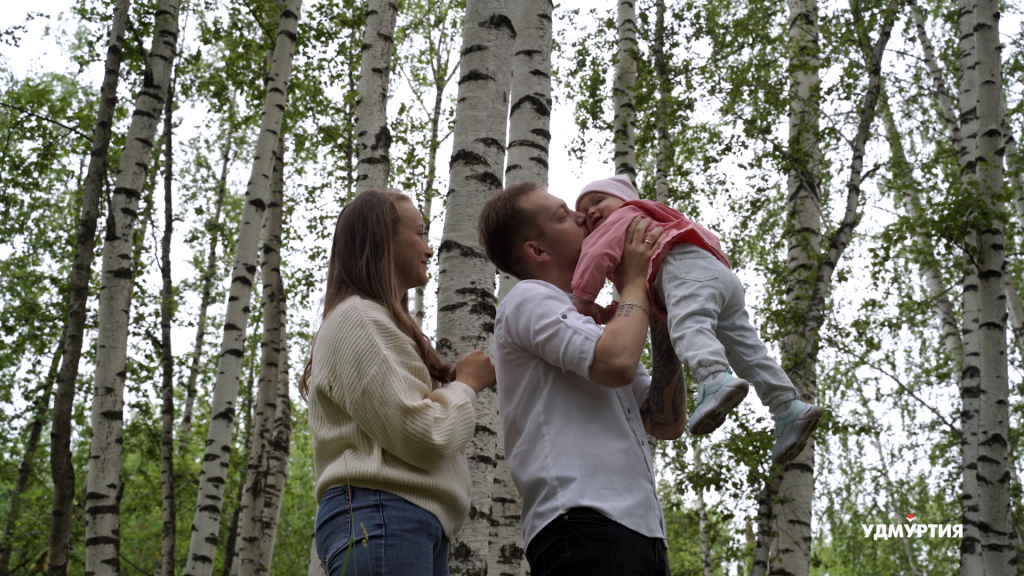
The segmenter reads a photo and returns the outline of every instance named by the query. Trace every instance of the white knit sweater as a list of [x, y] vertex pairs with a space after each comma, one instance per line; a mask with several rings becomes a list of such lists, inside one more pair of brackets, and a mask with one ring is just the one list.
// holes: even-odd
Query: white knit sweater
[[344, 484], [387, 491], [403, 498], [435, 514], [450, 540], [461, 528], [469, 513], [471, 481], [464, 451], [475, 430], [474, 391], [465, 383], [455, 382], [434, 389], [426, 365], [419, 359], [414, 342], [393, 323], [384, 307], [374, 302], [353, 296], [343, 301], [324, 320], [314, 343], [309, 399], [309, 417], [317, 482], [315, 496], [318, 503], [328, 488]]

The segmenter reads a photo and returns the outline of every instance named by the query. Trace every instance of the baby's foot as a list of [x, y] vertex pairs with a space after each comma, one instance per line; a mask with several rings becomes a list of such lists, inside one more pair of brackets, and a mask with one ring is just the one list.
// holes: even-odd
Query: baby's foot
[[698, 387], [695, 411], [689, 418], [688, 429], [692, 435], [704, 435], [709, 434], [719, 427], [724, 421], [729, 412], [735, 408], [747, 395], [749, 388], [748, 382], [744, 380], [733, 376], [727, 372], [723, 372], [711, 382], [702, 383]]
[[775, 432], [776, 438], [771, 457], [773, 464], [783, 464], [793, 459], [802, 451], [821, 417], [822, 411], [816, 406], [797, 399], [792, 401], [788, 409], [775, 416], [776, 421]]

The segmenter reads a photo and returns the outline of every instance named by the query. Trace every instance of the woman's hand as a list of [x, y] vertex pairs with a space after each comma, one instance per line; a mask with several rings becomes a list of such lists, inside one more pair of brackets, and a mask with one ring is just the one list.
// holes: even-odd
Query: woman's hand
[[490, 358], [481, 351], [476, 350], [462, 356], [458, 361], [453, 371], [452, 379], [465, 383], [478, 394], [495, 382], [495, 370]]
[[637, 217], [632, 221], [625, 234], [623, 253], [622, 259], [616, 269], [616, 273], [624, 287], [636, 283], [646, 284], [650, 260], [660, 247], [660, 242], [663, 232], [662, 227], [656, 227], [648, 233], [646, 230], [652, 219]]

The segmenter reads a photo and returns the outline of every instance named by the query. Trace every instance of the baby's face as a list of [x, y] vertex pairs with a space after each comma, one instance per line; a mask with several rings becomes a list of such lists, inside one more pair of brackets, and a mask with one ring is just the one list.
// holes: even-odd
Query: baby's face
[[591, 233], [618, 208], [625, 202], [622, 199], [602, 192], [594, 192], [586, 195], [582, 198], [579, 204], [579, 211], [587, 216], [586, 221], [587, 228]]

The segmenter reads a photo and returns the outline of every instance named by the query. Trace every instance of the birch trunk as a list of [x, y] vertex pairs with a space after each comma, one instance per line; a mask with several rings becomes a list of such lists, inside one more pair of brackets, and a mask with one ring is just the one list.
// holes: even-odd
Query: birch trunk
[[979, 527], [987, 576], [998, 576], [1016, 573], [1016, 557], [1009, 520], [1010, 504], [1010, 478], [1008, 453], [1009, 429], [1008, 402], [1009, 398], [1006, 335], [1007, 306], [1004, 288], [1005, 258], [1002, 197], [1004, 172], [1003, 110], [1002, 71], [1000, 50], [998, 1], [977, 0], [974, 12], [978, 92], [977, 108], [978, 124], [977, 197], [984, 213], [976, 225], [979, 255], [980, 299], [980, 339], [981, 394], [978, 467], [977, 472], [980, 494]]
[[174, 576], [175, 528], [176, 530], [176, 508], [174, 478], [174, 449], [173, 444], [174, 420], [174, 398], [173, 359], [171, 343], [171, 327], [174, 299], [171, 272], [171, 245], [173, 230], [173, 146], [172, 142], [173, 128], [172, 118], [174, 90], [173, 83], [168, 92], [164, 114], [164, 227], [161, 245], [161, 271], [162, 281], [161, 304], [161, 331], [162, 395], [161, 472], [162, 506], [162, 539], [160, 576]]
[[122, 46], [131, 0], [116, 0], [108, 42], [92, 149], [84, 187], [71, 277], [67, 319], [64, 332], [64, 357], [57, 380], [53, 411], [51, 433], [50, 467], [54, 490], [48, 537], [48, 569], [50, 576], [66, 576], [70, 544], [70, 532], [75, 485], [75, 472], [71, 459], [71, 421], [80, 359], [82, 350], [101, 190], [107, 176], [107, 159], [114, 113], [117, 103], [117, 87], [122, 58]]
[[371, 189], [382, 189], [387, 187], [390, 167], [389, 153], [391, 137], [387, 121], [387, 105], [392, 54], [398, 6], [396, 0], [369, 0], [361, 54], [360, 75], [358, 87], [359, 94], [356, 106], [356, 132], [358, 156], [356, 193]]
[[284, 135], [278, 138], [271, 181], [269, 201], [265, 215], [265, 228], [261, 262], [261, 273], [263, 284], [262, 301], [263, 329], [258, 389], [246, 478], [243, 490], [243, 510], [240, 520], [240, 531], [238, 565], [241, 576], [255, 576], [266, 573], [269, 567], [262, 565], [262, 555], [265, 491], [269, 470], [269, 453], [277, 407], [281, 345], [281, 332], [282, 304], [279, 289], [282, 285], [280, 270], [283, 203], [283, 155]]
[[286, 481], [290, 452], [290, 439], [292, 430], [289, 376], [289, 355], [287, 333], [287, 311], [283, 280], [277, 290], [280, 301], [280, 331], [281, 349], [279, 361], [276, 410], [274, 421], [274, 429], [268, 453], [268, 471], [264, 497], [263, 524], [260, 563], [268, 573], [271, 568], [282, 499]]
[[[796, 315], [809, 309], [815, 277], [816, 260], [821, 250], [821, 153], [819, 140], [820, 64], [818, 52], [818, 0], [789, 0], [790, 79], [789, 153], [794, 160], [787, 177], [787, 225], [788, 267], [787, 305]], [[771, 573], [802, 576], [809, 573], [810, 523], [813, 488], [814, 445], [812, 440], [800, 455], [788, 464], [777, 480], [778, 499], [764, 496], [761, 507], [770, 507], [775, 520], [771, 536], [772, 558], [764, 548], [770, 542], [762, 537], [764, 530], [759, 530], [758, 548], [755, 552], [755, 574], [770, 567]], [[815, 401], [817, 388], [816, 375], [817, 358], [808, 334], [793, 328], [780, 344], [783, 364], [804, 401]], [[759, 528], [766, 522], [761, 518]]]
[[656, 0], [655, 5], [656, 9], [655, 38], [652, 48], [658, 88], [658, 113], [657, 146], [655, 174], [655, 181], [656, 201], [667, 204], [669, 201], [668, 176], [668, 166], [670, 161], [671, 147], [671, 141], [668, 128], [671, 112], [670, 101], [672, 90], [672, 86], [668, 71], [665, 50], [666, 31], [665, 20], [665, 13], [666, 9], [664, 0]]
[[637, 66], [637, 36], [635, 0], [618, 0], [617, 21], [618, 38], [617, 43], [617, 58], [613, 91], [614, 119], [613, 117], [614, 161], [616, 174], [627, 174], [635, 185], [636, 177], [635, 134], [635, 121], [636, 117], [634, 100]]
[[[962, 448], [962, 503], [964, 534], [961, 545], [960, 576], [984, 574], [985, 567], [979, 523], [980, 490], [977, 475], [979, 447], [980, 393], [980, 347], [979, 330], [980, 318], [979, 279], [970, 254], [965, 254], [963, 262], [964, 270], [962, 300], [962, 323], [963, 356], [960, 389], [962, 404], [961, 427], [963, 431]], [[959, 0], [960, 64], [959, 108], [961, 139], [957, 148], [960, 168], [961, 187], [965, 190], [972, 190], [976, 178], [978, 121], [977, 114], [977, 66], [975, 46], [973, 5], [972, 0]], [[969, 232], [964, 242], [967, 249], [976, 245], [976, 238]]]
[[21, 506], [21, 496], [27, 488], [29, 480], [33, 472], [35, 456], [49, 409], [49, 403], [64, 351], [65, 335], [62, 333], [46, 375], [41, 393], [36, 402], [27, 440], [13, 489], [9, 497], [8, 510], [4, 523], [3, 533], [0, 537], [0, 576], [8, 576], [13, 548], [13, 535], [14, 526], [20, 516]]
[[280, 16], [273, 59], [267, 83], [267, 94], [239, 231], [213, 398], [211, 404], [211, 416], [185, 573], [186, 576], [208, 576], [212, 573], [226, 474], [228, 469], [235, 405], [249, 315], [259, 229], [269, 190], [275, 150], [282, 123], [302, 0], [285, 0]]
[[[548, 156], [550, 140], [551, 83], [552, 17], [554, 6], [550, 0], [521, 0], [514, 24], [517, 32], [513, 50], [511, 104], [509, 119], [509, 136], [507, 166], [505, 172], [505, 187], [528, 181], [534, 181], [546, 188], [548, 181]], [[500, 272], [498, 300], [503, 299], [519, 280], [510, 275]], [[506, 465], [499, 461], [499, 466]]]
[[[244, 513], [243, 500], [245, 476], [240, 479], [238, 490], [235, 497], [236, 506], [232, 513], [232, 518], [229, 524], [227, 541], [225, 547], [225, 557], [222, 576], [238, 576], [239, 572], [238, 554], [240, 546], [239, 535], [240, 517]], [[241, 433], [244, 453], [250, 453], [252, 434], [254, 423], [254, 401], [253, 392], [255, 388], [256, 376], [256, 362], [254, 352], [249, 352], [247, 357], [248, 367], [248, 374], [245, 380], [245, 389], [242, 408], [243, 426]], [[253, 318], [254, 328], [258, 325], [262, 315], [262, 309]], [[261, 301], [258, 295], [256, 300]]]
[[[783, 342], [783, 357], [789, 373], [803, 400], [815, 402], [817, 389], [815, 369], [825, 306], [832, 284], [832, 277], [851, 239], [858, 220], [864, 157], [881, 90], [881, 62], [894, 25], [896, 10], [893, 5], [884, 10], [880, 32], [866, 63], [868, 83], [860, 105], [857, 131], [851, 147], [850, 175], [846, 185], [847, 201], [843, 217], [829, 241], [820, 265], [814, 263], [822, 257], [806, 251], [806, 246], [820, 237], [820, 195], [806, 204], [814, 210], [806, 213], [810, 222], [816, 222], [818, 233], [812, 235], [790, 225], [790, 279], [796, 279], [804, 273], [794, 271], [794, 262], [805, 258], [813, 268], [813, 283], [808, 300], [798, 303], [795, 309], [802, 311], [800, 323]], [[778, 563], [772, 567], [772, 574], [807, 575], [810, 569], [811, 530], [813, 490], [814, 445], [812, 439], [800, 455], [784, 467], [779, 490], [781, 503], [777, 512], [779, 528], [775, 543]], [[794, 59], [798, 75], [813, 69], [813, 78], [817, 80], [816, 31], [817, 8], [813, 1], [795, 9], [791, 30], [804, 28], [794, 40], [794, 46], [809, 52], [796, 52]], [[814, 124], [796, 129], [796, 141], [811, 146], [794, 148], [791, 117], [791, 155], [806, 161], [821, 155], [815, 135], [804, 141], [804, 137], [817, 132], [817, 108], [805, 118], [814, 117]], [[794, 101], [791, 106], [815, 106], [817, 95], [809, 93], [810, 98], [805, 102]], [[790, 216], [799, 222], [806, 208], [796, 205]], [[820, 185], [820, 179], [790, 185], [799, 191], [809, 183]], [[807, 288], [790, 283], [790, 295]], [[797, 174], [811, 174], [805, 169], [798, 169]], [[813, 38], [813, 45], [800, 43]], [[819, 174], [815, 159], [815, 175]]]
[[758, 506], [756, 539], [753, 551], [753, 566], [751, 576], [764, 576], [768, 574], [769, 563], [771, 559], [771, 545], [775, 538], [778, 527], [774, 513], [775, 507], [774, 501], [777, 495], [777, 485], [781, 477], [777, 476], [767, 480], [758, 495], [757, 500]]
[[[699, 529], [699, 544], [701, 552], [702, 572], [702, 576], [714, 576], [712, 560], [712, 551], [708, 532], [706, 508], [704, 498], [704, 491], [702, 486], [695, 486], [696, 498], [696, 507], [698, 515]], [[698, 441], [693, 444], [694, 450], [694, 467], [697, 474], [701, 474], [702, 464], [702, 452], [700, 442]]]
[[322, 564], [319, 559], [319, 557], [316, 549], [315, 540], [312, 540], [310, 548], [310, 560], [307, 572], [307, 576], [327, 576]]
[[[478, 245], [476, 231], [477, 214], [488, 198], [502, 187], [511, 74], [510, 62], [516, 33], [504, 0], [468, 0], [464, 28], [463, 43], [446, 216], [439, 254], [438, 314], [436, 338], [438, 351], [450, 361], [474, 349], [490, 350], [495, 310], [494, 269]], [[451, 544], [450, 565], [452, 574], [483, 575], [487, 573], [488, 545], [491, 516], [491, 496], [496, 459], [498, 423], [494, 388], [488, 388], [477, 397], [476, 431], [467, 452], [472, 481], [470, 518]]]
[[191, 430], [195, 397], [196, 397], [198, 377], [201, 371], [201, 361], [205, 341], [208, 310], [211, 303], [214, 282], [217, 275], [217, 249], [220, 241], [221, 219], [227, 186], [227, 179], [232, 157], [232, 147], [236, 120], [235, 113], [235, 98], [232, 94], [224, 145], [221, 157], [221, 171], [218, 179], [213, 218], [207, 225], [210, 235], [210, 241], [203, 278], [200, 308], [190, 367], [182, 418], [179, 433], [179, 456], [183, 455], [188, 444]]
[[911, 2], [911, 12], [919, 42], [922, 49], [922, 53], [932, 81], [932, 85], [939, 109], [940, 115], [954, 149], [960, 151], [962, 144], [961, 133], [953, 107], [952, 96], [945, 83], [942, 70], [938, 64], [933, 45], [927, 33], [923, 11], [916, 2]]
[[179, 0], [160, 0], [155, 14], [156, 28], [146, 65], [145, 82], [137, 97], [111, 200], [104, 244], [98, 317], [97, 352], [91, 421], [92, 433], [87, 481], [86, 516], [85, 571], [93, 576], [115, 575], [119, 573], [119, 537], [123, 395], [126, 365], [129, 312], [134, 279], [133, 274], [132, 253], [138, 207], [151, 157], [153, 142], [169, 90], [170, 79], [177, 46]]

